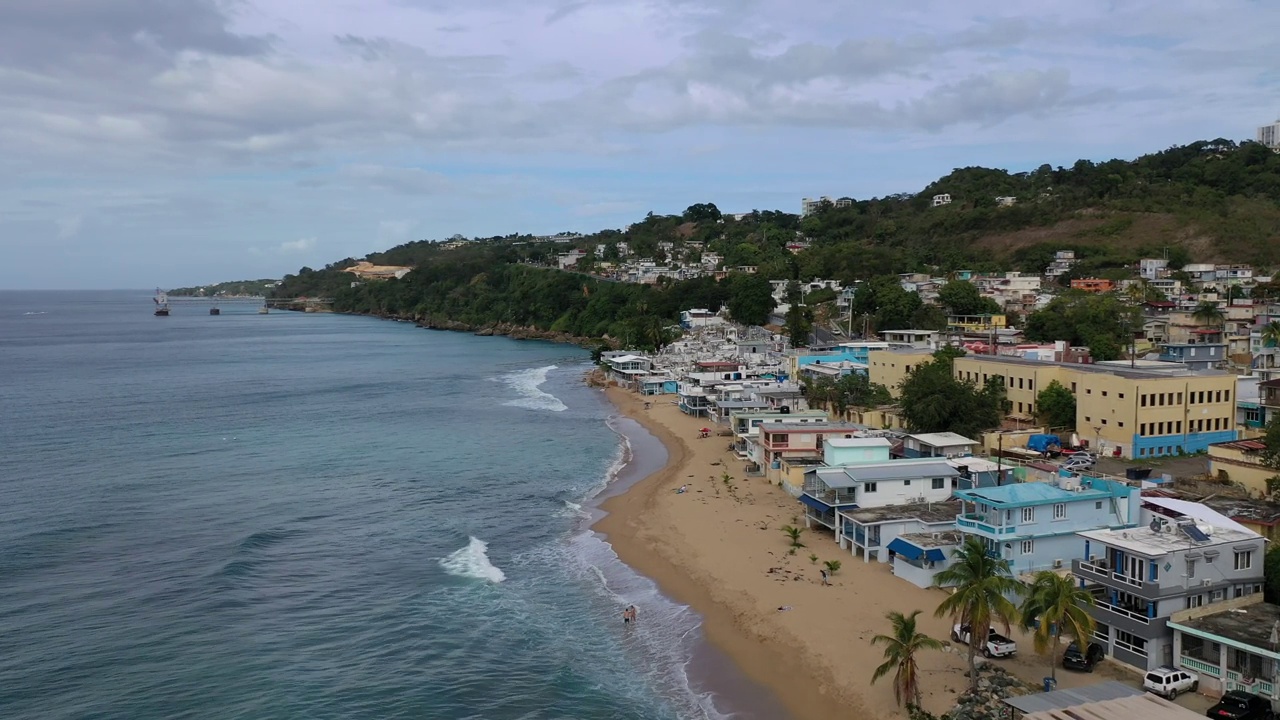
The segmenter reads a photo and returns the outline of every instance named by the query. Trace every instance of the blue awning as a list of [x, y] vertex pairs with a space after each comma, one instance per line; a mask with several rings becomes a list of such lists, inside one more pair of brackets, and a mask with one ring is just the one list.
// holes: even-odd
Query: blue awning
[[833, 507], [807, 494], [802, 494], [799, 499], [804, 504], [812, 508], [821, 512], [831, 512]]
[[945, 553], [940, 549], [933, 548], [926, 551], [925, 558], [930, 561], [937, 562], [945, 562]]
[[896, 538], [887, 545], [888, 550], [904, 557], [909, 560], [917, 560], [924, 555], [924, 551], [905, 540], [901, 538]]

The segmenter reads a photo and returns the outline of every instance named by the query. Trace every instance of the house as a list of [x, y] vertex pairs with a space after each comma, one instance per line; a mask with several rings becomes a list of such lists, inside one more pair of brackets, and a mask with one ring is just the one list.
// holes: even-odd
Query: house
[[1256, 694], [1274, 702], [1280, 699], [1276, 671], [1280, 658], [1275, 635], [1280, 627], [1280, 606], [1263, 602], [1263, 594], [1258, 588], [1253, 591], [1220, 603], [1182, 610], [1171, 615], [1167, 623], [1173, 634], [1173, 655], [1178, 667], [1194, 671], [1199, 675], [1199, 692], [1218, 697], [1228, 691], [1237, 690]]
[[[1164, 362], [1174, 362], [1183, 364], [1193, 370], [1205, 370], [1219, 368], [1225, 362], [1227, 345], [1223, 343], [1211, 342], [1199, 342], [1177, 343], [1166, 342], [1160, 345], [1161, 351], [1158, 359]], [[1220, 338], [1220, 333], [1211, 329], [1205, 328], [1215, 335]]]
[[1269, 495], [1268, 480], [1280, 475], [1280, 470], [1266, 466], [1262, 460], [1262, 454], [1267, 448], [1261, 440], [1245, 439], [1211, 444], [1208, 449], [1210, 475], [1220, 480], [1224, 480], [1244, 486], [1252, 494], [1258, 496]]
[[1123, 682], [1113, 680], [1078, 687], [1024, 695], [1015, 695], [1002, 699], [1008, 711], [998, 716], [1012, 720], [1204, 720], [1202, 716], [1171, 701]]
[[1254, 499], [1241, 499], [1226, 497], [1210, 497], [1199, 501], [1203, 504], [1265, 538], [1270, 542], [1280, 541], [1280, 503]]
[[864, 561], [891, 562], [893, 553], [898, 552], [889, 548], [898, 538], [908, 535], [928, 535], [955, 532], [954, 518], [960, 509], [959, 501], [947, 500], [940, 502], [911, 503], [865, 508], [846, 508], [839, 511], [840, 529], [837, 539], [840, 547], [849, 549], [856, 558], [860, 553]]
[[947, 317], [948, 331], [952, 333], [971, 334], [986, 334], [1002, 330], [1007, 327], [1007, 316], [1003, 314], [983, 314], [981, 315], [952, 315]]
[[1101, 529], [1076, 533], [1084, 544], [1072, 566], [1072, 573], [1096, 599], [1089, 611], [1097, 623], [1096, 638], [1114, 659], [1143, 670], [1174, 664], [1173, 630], [1167, 624], [1174, 613], [1217, 603], [1262, 590], [1265, 538], [1202, 504], [1160, 497], [1143, 497], [1139, 527], [1121, 530]]
[[625, 354], [609, 357], [601, 357], [608, 379], [626, 387], [638, 387], [637, 381], [650, 374], [652, 366], [652, 360], [648, 357], [632, 354]]
[[804, 474], [803, 494], [800, 498], [806, 507], [805, 526], [817, 524], [835, 531], [838, 523], [837, 511], [850, 508], [865, 508], [946, 501], [951, 497], [953, 482], [959, 473], [942, 459], [920, 458], [858, 463], [837, 467], [825, 466], [812, 468]]
[[710, 310], [702, 308], [695, 308], [680, 312], [680, 323], [683, 328], [688, 329], [726, 323], [726, 320]]
[[[1076, 395], [1077, 413], [1073, 431], [1097, 450], [1127, 458], [1158, 457], [1206, 450], [1211, 443], [1236, 440], [1234, 392], [1236, 383], [1235, 375], [1217, 370], [1193, 371], [1183, 364], [1152, 361], [1084, 364], [1036, 361], [1006, 356], [968, 356], [954, 359], [953, 368], [958, 378], [981, 386], [992, 376], [1004, 377], [1012, 417], [1034, 418], [1038, 393], [1055, 381]], [[871, 380], [876, 382], [879, 356], [872, 354]]]
[[951, 432], [939, 432], [941, 433], [909, 434], [903, 437], [902, 455], [909, 458], [924, 457], [940, 457], [947, 458], [967, 456], [971, 456], [975, 447], [979, 445], [979, 442]]
[[965, 490], [998, 486], [1014, 482], [1015, 468], [1005, 463], [996, 462], [983, 458], [968, 456], [948, 457], [948, 463], [960, 473], [957, 488]]
[[890, 348], [907, 348], [931, 350], [938, 346], [940, 332], [932, 330], [887, 330], [880, 333], [880, 337], [887, 343]]
[[559, 269], [564, 270], [576, 266], [579, 261], [586, 257], [587, 251], [576, 248], [568, 252], [557, 255], [557, 265]]
[[941, 194], [937, 194], [932, 197], [932, 207], [937, 207], [951, 204], [952, 200], [951, 195], [946, 193]]
[[1052, 278], [1056, 278], [1068, 272], [1076, 262], [1075, 252], [1071, 250], [1062, 250], [1055, 253], [1055, 258], [1046, 269], [1044, 274], [1048, 277]]
[[663, 373], [661, 374], [651, 374], [640, 379], [640, 394], [647, 396], [674, 394], [678, 393], [679, 389], [679, 383], [677, 379], [667, 374]]
[[956, 519], [957, 531], [979, 538], [991, 553], [1008, 560], [1014, 575], [1028, 575], [1036, 571], [1069, 568], [1072, 559], [1079, 556], [1076, 532], [1101, 528], [1127, 528], [1135, 525], [1139, 515], [1139, 490], [1122, 483], [1096, 478], [1061, 477], [1056, 483], [1030, 482], [958, 491], [954, 494], [964, 505], [964, 511]]
[[775, 483], [779, 483], [781, 462], [785, 458], [823, 458], [823, 442], [828, 438], [852, 438], [862, 436], [865, 432], [865, 427], [844, 423], [817, 423], [796, 425], [791, 423], [767, 422], [759, 425], [759, 450], [765, 460], [766, 476]]
[[889, 552], [893, 574], [921, 588], [934, 587], [936, 575], [953, 565], [956, 551], [963, 542], [963, 535], [952, 530], [947, 531], [903, 534], [890, 541], [886, 548]]
[[1070, 287], [1073, 290], [1078, 290], [1091, 293], [1098, 293], [1109, 292], [1115, 289], [1115, 284], [1112, 280], [1095, 278], [1080, 278], [1071, 280]]
[[342, 270], [354, 275], [359, 278], [366, 280], [380, 280], [401, 279], [414, 268], [405, 266], [376, 265], [367, 261], [359, 261], [354, 265]]
[[998, 207], [1011, 207], [1015, 205], [1017, 200], [1017, 196], [996, 196], [995, 201]]
[[866, 373], [869, 360], [869, 354], [876, 350], [887, 350], [890, 346], [888, 342], [868, 341], [870, 342], [849, 342], [841, 343], [830, 350], [822, 351], [800, 351], [793, 358], [794, 368], [797, 373], [808, 366], [816, 364], [828, 364], [844, 362], [850, 363], [852, 367]]
[[1168, 260], [1163, 258], [1144, 258], [1139, 260], [1139, 276], [1149, 281], [1160, 279], [1163, 275], [1167, 273]]

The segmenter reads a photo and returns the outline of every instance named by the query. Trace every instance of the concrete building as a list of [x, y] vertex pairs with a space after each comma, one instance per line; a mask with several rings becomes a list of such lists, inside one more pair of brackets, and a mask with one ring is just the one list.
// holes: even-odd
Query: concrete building
[[[1160, 345], [1159, 361], [1185, 364], [1189, 370], [1209, 370], [1221, 367], [1226, 359], [1227, 344], [1217, 342], [1189, 342], [1183, 343], [1167, 342]], [[1208, 336], [1220, 338], [1221, 333]]]
[[939, 432], [937, 433], [909, 434], [904, 437], [902, 443], [902, 455], [909, 458], [930, 457], [951, 458], [972, 456], [975, 449], [979, 446], [979, 442], [951, 432]]
[[1277, 689], [1277, 663], [1280, 659], [1275, 634], [1280, 626], [1280, 606], [1264, 603], [1261, 587], [1257, 585], [1247, 593], [1220, 603], [1187, 609], [1170, 615], [1168, 626], [1173, 632], [1174, 657], [1178, 667], [1196, 672], [1200, 677], [1199, 691], [1214, 697], [1234, 690], [1256, 694], [1274, 702], [1280, 699], [1280, 693]]
[[952, 200], [951, 195], [946, 193], [941, 194], [937, 194], [932, 197], [932, 207], [937, 207], [951, 204]]
[[884, 385], [895, 398], [899, 396], [901, 382], [917, 367], [932, 360], [932, 350], [920, 348], [910, 349], [895, 349], [872, 351], [868, 354], [868, 373], [871, 382]]
[[1149, 281], [1160, 279], [1167, 271], [1168, 263], [1167, 259], [1161, 258], [1144, 258], [1139, 260], [1139, 276]]
[[865, 562], [890, 562], [890, 546], [898, 537], [913, 534], [955, 533], [955, 516], [960, 510], [960, 502], [952, 500], [941, 502], [912, 503], [868, 508], [846, 508], [839, 511], [841, 531], [837, 538], [841, 548], [848, 548], [855, 557], [861, 555]]
[[1252, 495], [1263, 496], [1270, 494], [1266, 480], [1280, 475], [1280, 470], [1266, 466], [1262, 461], [1262, 452], [1267, 448], [1261, 440], [1245, 439], [1208, 445], [1209, 467], [1210, 473], [1213, 477], [1244, 486]]
[[1089, 612], [1097, 621], [1096, 638], [1114, 659], [1144, 670], [1175, 664], [1173, 630], [1167, 625], [1173, 613], [1218, 603], [1261, 590], [1266, 539], [1202, 504], [1157, 497], [1144, 497], [1139, 527], [1125, 530], [1091, 530], [1077, 533], [1084, 544], [1072, 566], [1072, 573], [1097, 600]]
[[[1077, 414], [1074, 432], [1097, 451], [1129, 458], [1156, 457], [1207, 450], [1211, 443], [1236, 440], [1234, 392], [1235, 375], [1217, 370], [1193, 371], [1180, 364], [1147, 361], [1130, 368], [1130, 362], [1081, 364], [1044, 362], [1004, 356], [967, 356], [956, 359], [952, 365], [958, 378], [981, 385], [993, 376], [1004, 377], [1011, 416], [1029, 419], [1034, 417], [1037, 394], [1055, 380], [1077, 396]], [[872, 354], [871, 379], [876, 382], [879, 356]]]
[[912, 349], [933, 351], [938, 346], [940, 333], [933, 330], [921, 330], [907, 329], [905, 330], [887, 330], [879, 333], [881, 338], [893, 349]]
[[1119, 681], [1107, 681], [1078, 687], [1024, 695], [1016, 695], [1002, 700], [1009, 713], [999, 716], [1008, 720], [1204, 720], [1202, 716], [1168, 700]]
[[1055, 252], [1055, 258], [1046, 269], [1044, 274], [1048, 277], [1052, 278], [1056, 278], [1070, 271], [1076, 262], [1075, 252], [1071, 250], [1063, 250]]
[[1259, 126], [1257, 130], [1256, 138], [1258, 142], [1275, 151], [1280, 151], [1280, 120], [1277, 120], [1275, 123]]
[[1100, 293], [1109, 292], [1115, 289], [1115, 285], [1114, 281], [1108, 279], [1094, 278], [1079, 278], [1071, 280], [1070, 287], [1073, 290], [1078, 290], [1093, 293]]
[[959, 472], [944, 460], [933, 458], [919, 458], [857, 463], [836, 467], [826, 466], [814, 467], [804, 472], [803, 491], [800, 500], [806, 507], [805, 526], [820, 525], [836, 532], [838, 521], [837, 512], [847, 509], [946, 502], [952, 495], [953, 479], [959, 477]]

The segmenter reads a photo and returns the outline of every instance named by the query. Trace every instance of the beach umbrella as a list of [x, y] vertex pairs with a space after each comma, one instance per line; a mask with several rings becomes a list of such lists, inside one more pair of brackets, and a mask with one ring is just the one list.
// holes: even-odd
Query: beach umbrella
[[706, 427], [701, 428], [701, 432], [710, 432], [710, 429]]

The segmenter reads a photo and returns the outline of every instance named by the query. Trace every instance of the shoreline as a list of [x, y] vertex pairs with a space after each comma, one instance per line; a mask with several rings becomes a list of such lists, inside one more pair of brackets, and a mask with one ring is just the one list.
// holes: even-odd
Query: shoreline
[[689, 468], [691, 452], [689, 445], [663, 424], [659, 423], [634, 407], [642, 402], [634, 394], [616, 387], [607, 387], [604, 394], [620, 414], [638, 423], [664, 446], [668, 459], [662, 467], [633, 482], [618, 493], [609, 495], [597, 506], [606, 514], [591, 524], [591, 529], [602, 534], [622, 562], [655, 582], [663, 594], [692, 608], [702, 619], [702, 628], [705, 639], [715, 650], [727, 657], [748, 680], [768, 690], [795, 720], [822, 720], [843, 716], [855, 708], [815, 677], [805, 663], [796, 663], [796, 648], [778, 644], [758, 635], [729, 608], [720, 603], [710, 589], [647, 544], [636, 531], [653, 508], [658, 495], [667, 493]]

